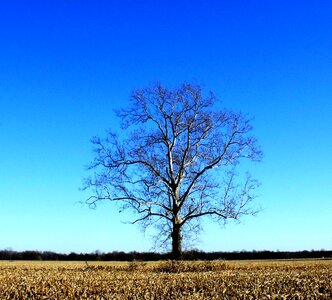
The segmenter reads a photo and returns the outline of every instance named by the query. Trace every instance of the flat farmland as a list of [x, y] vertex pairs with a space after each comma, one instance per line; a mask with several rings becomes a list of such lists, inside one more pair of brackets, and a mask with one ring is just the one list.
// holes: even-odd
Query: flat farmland
[[0, 299], [332, 299], [332, 260], [325, 260], [272, 261], [214, 261], [176, 262], [172, 261], [152, 262], [59, 262], [0, 261]]

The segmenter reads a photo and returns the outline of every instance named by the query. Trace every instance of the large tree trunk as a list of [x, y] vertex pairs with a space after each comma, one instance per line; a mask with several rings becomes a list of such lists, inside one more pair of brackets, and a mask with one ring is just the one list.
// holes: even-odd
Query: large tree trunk
[[172, 258], [176, 260], [178, 260], [182, 258], [182, 234], [181, 230], [182, 230], [181, 226], [177, 224], [173, 224], [172, 237]]

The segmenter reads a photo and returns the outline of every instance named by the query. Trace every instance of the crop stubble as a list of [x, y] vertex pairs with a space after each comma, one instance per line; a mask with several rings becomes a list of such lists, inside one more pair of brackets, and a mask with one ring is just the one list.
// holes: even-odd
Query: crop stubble
[[127, 263], [91, 262], [87, 263], [81, 262], [0, 262], [0, 299], [332, 299], [332, 260], [303, 261], [250, 261], [226, 262], [222, 261], [204, 262], [179, 262], [169, 261], [152, 263], [136, 262]]

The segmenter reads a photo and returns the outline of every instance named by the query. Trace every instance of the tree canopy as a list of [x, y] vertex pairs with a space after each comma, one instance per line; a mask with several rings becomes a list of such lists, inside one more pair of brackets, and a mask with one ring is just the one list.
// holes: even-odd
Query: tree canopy
[[262, 153], [256, 139], [252, 134], [252, 127], [248, 118], [244, 115], [216, 105], [217, 99], [213, 93], [204, 94], [200, 85], [183, 83], [179, 88], [169, 89], [158, 83], [148, 87], [136, 90], [131, 94], [129, 107], [120, 110], [116, 113], [120, 120], [122, 131], [117, 133], [109, 130], [104, 137], [95, 137], [91, 140], [94, 147], [94, 158], [89, 167], [95, 174], [85, 179], [85, 188], [92, 189], [93, 193], [86, 201], [90, 206], [96, 206], [99, 201], [106, 200], [119, 203], [121, 210], [129, 209], [134, 211], [137, 217], [132, 223], [141, 223], [145, 227], [153, 225], [157, 228], [156, 240], [161, 244], [167, 244], [170, 239], [174, 258], [181, 258], [183, 239], [195, 237], [201, 231], [201, 219], [208, 216], [218, 222], [224, 222], [229, 219], [238, 219], [244, 215], [255, 214], [257, 210], [252, 204], [258, 182], [247, 173], [243, 175], [237, 172], [237, 165], [243, 160], [260, 161]]

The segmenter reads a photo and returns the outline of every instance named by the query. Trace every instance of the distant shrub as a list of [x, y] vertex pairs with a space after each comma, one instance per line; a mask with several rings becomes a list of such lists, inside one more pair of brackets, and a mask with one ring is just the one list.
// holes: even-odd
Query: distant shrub
[[194, 272], [203, 272], [218, 271], [225, 270], [226, 268], [226, 262], [224, 261], [203, 261], [191, 262], [185, 261], [169, 260], [167, 261], [161, 262], [154, 267], [154, 271], [156, 272], [167, 273], [171, 273]]

